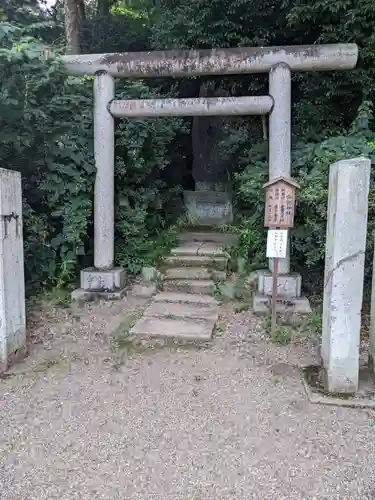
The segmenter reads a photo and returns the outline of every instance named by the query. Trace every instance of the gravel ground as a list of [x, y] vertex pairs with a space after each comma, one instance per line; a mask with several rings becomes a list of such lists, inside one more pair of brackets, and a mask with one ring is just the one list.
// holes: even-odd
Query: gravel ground
[[222, 306], [222, 335], [215, 339], [211, 348], [184, 348], [129, 351], [112, 346], [111, 335], [124, 313], [143, 304], [134, 298], [115, 303], [88, 304], [82, 309], [41, 311], [38, 320], [32, 326], [32, 346], [29, 358], [12, 369], [12, 376], [0, 381], [0, 498], [6, 500], [100, 500], [172, 500], [327, 499], [358, 500], [375, 499], [375, 429], [371, 415], [367, 411], [310, 405], [305, 396], [298, 367], [314, 361], [314, 349], [305, 342], [281, 348], [269, 343], [259, 320], [244, 312], [235, 315], [229, 306]]

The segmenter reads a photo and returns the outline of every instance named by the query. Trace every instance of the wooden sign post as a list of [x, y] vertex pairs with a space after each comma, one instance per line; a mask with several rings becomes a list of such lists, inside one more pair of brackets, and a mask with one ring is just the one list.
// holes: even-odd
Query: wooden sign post
[[288, 178], [280, 177], [264, 184], [265, 194], [265, 218], [264, 225], [269, 228], [267, 238], [267, 251], [266, 256], [273, 259], [273, 268], [272, 272], [273, 276], [272, 296], [271, 309], [271, 334], [274, 338], [276, 331], [276, 312], [277, 290], [278, 264], [279, 258], [287, 258], [288, 229], [292, 228], [294, 224], [295, 201], [296, 191], [299, 186], [296, 182]]

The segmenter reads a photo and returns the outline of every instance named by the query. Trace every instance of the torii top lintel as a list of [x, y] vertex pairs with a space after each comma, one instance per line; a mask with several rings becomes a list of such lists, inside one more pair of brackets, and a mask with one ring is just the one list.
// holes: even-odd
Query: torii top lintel
[[106, 72], [115, 77], [139, 78], [156, 77], [178, 77], [185, 76], [256, 73], [266, 73], [274, 66], [280, 63], [286, 63], [292, 71], [315, 71], [348, 70], [355, 68], [358, 58], [358, 48], [357, 44], [347, 44], [303, 45], [298, 46], [252, 47], [199, 50], [181, 50], [142, 52], [134, 52], [99, 54], [91, 54], [63, 56], [63, 60], [66, 71], [70, 74], [78, 76], [93, 75], [99, 72]]

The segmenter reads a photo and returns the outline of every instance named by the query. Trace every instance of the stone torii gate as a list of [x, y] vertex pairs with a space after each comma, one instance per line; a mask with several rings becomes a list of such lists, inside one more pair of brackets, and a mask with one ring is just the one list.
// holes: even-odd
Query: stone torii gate
[[[240, 48], [182, 51], [165, 51], [64, 56], [63, 61], [68, 74], [78, 76], [94, 75], [94, 148], [96, 171], [94, 202], [94, 268], [81, 270], [81, 289], [76, 291], [75, 297], [95, 293], [114, 298], [121, 295], [124, 284], [124, 270], [114, 267], [114, 223], [115, 219], [114, 194], [114, 117], [198, 116], [237, 115], [269, 115], [269, 179], [291, 176], [291, 71], [314, 71], [349, 70], [356, 67], [358, 56], [357, 44], [332, 44], [325, 45], [265, 47], [257, 48]], [[243, 74], [269, 72], [269, 95], [262, 96], [207, 98], [131, 100], [116, 100], [114, 78], [178, 77], [185, 76]], [[287, 276], [290, 271], [290, 255], [279, 263], [279, 273]], [[299, 280], [295, 275], [288, 278]]]

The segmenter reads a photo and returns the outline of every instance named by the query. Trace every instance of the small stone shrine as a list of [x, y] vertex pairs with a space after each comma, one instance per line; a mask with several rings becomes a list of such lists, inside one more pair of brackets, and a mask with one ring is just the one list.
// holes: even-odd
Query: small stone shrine
[[[197, 116], [193, 118], [192, 133], [193, 159], [192, 173], [195, 184], [195, 191], [184, 191], [184, 201], [187, 212], [198, 225], [211, 226], [222, 224], [230, 224], [233, 220], [233, 211], [229, 180], [229, 165], [227, 160], [220, 155], [219, 146], [223, 136], [223, 128], [227, 119], [225, 116]], [[227, 93], [220, 89], [211, 91], [202, 85], [200, 91], [200, 98], [211, 98], [228, 97]]]

